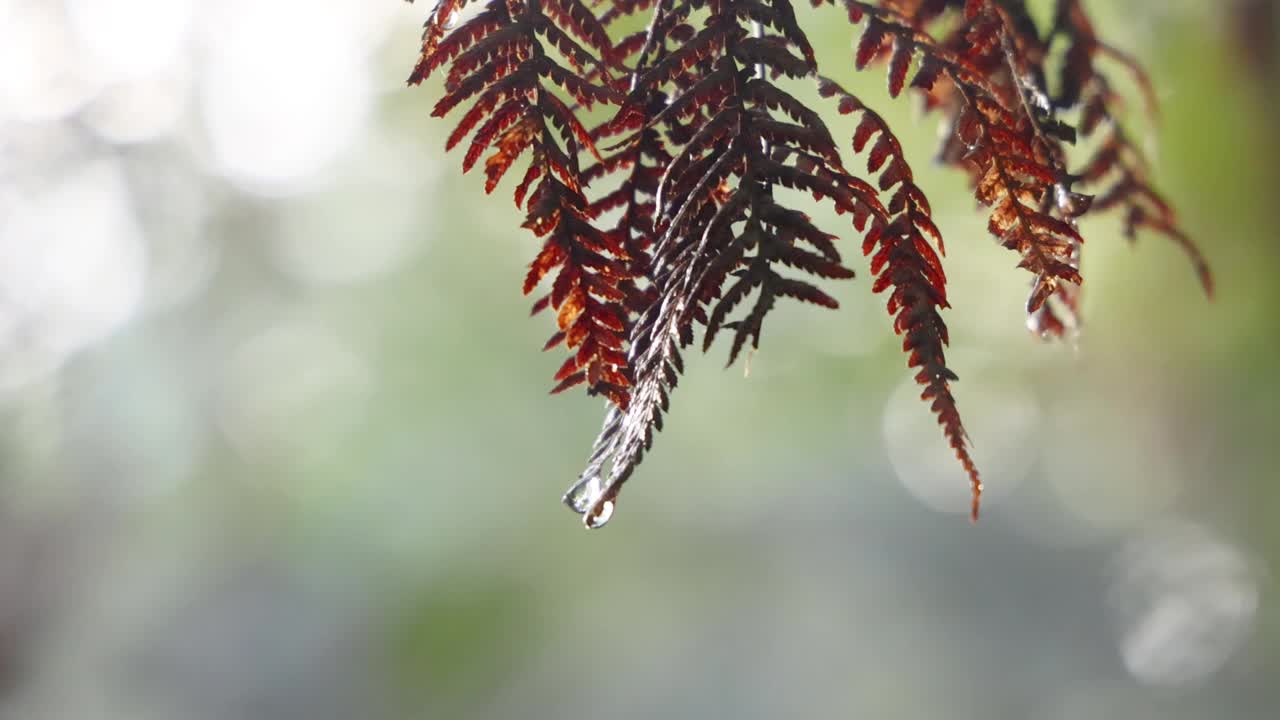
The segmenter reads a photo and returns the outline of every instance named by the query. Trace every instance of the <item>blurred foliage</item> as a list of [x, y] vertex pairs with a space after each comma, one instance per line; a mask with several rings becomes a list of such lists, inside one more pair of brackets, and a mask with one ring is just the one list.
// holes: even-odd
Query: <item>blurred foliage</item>
[[[927, 414], [898, 389], [908, 380], [866, 270], [837, 290], [840, 314], [780, 308], [770, 349], [753, 357], [751, 376], [721, 371], [722, 356], [693, 358], [660, 446], [627, 492], [625, 517], [590, 535], [557, 502], [598, 427], [597, 400], [544, 395], [558, 357], [538, 355], [546, 324], [529, 320], [518, 281], [536, 249], [513, 207], [484, 200], [480, 177], [460, 176], [441, 151], [448, 125], [428, 120], [427, 94], [403, 90], [424, 9], [395, 2], [375, 11], [360, 0], [188, 3], [130, 0], [133, 11], [187, 7], [174, 55], [145, 71], [111, 64], [108, 29], [142, 41], [74, 2], [0, 1], [0, 350], [0, 685], [5, 716], [39, 718], [755, 717], [807, 714], [1037, 718], [1271, 718], [1279, 702], [1280, 620], [1272, 569], [1280, 554], [1277, 428], [1280, 295], [1272, 197], [1280, 182], [1275, 70], [1242, 70], [1237, 27], [1216, 2], [1093, 3], [1119, 45], [1146, 61], [1165, 103], [1159, 127], [1148, 127], [1159, 178], [1215, 266], [1220, 295], [1205, 303], [1178, 249], [1152, 239], [1132, 248], [1105, 222], [1088, 229], [1085, 331], [1077, 346], [1040, 345], [1020, 330], [1024, 280], [990, 239], [956, 173], [920, 172], [947, 241], [957, 393], [992, 493], [980, 525], [963, 521], [966, 490]], [[925, 171], [937, 130], [908, 103], [888, 103], [880, 74], [828, 70], [901, 127], [913, 163]], [[853, 35], [841, 19], [810, 38], [835, 54]], [[893, 450], [917, 432], [919, 453]], [[227, 56], [261, 52], [231, 69]]]

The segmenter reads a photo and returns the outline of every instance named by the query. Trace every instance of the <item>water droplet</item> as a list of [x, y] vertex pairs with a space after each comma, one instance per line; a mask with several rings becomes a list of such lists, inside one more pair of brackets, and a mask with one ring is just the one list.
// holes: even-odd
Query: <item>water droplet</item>
[[588, 529], [597, 529], [606, 525], [613, 514], [616, 504], [613, 500], [605, 499], [594, 506], [592, 510], [584, 515], [584, 523]]
[[612, 516], [616, 503], [610, 495], [610, 488], [598, 474], [581, 478], [564, 494], [563, 502], [574, 511], [582, 515], [585, 526], [594, 529], [604, 526]]
[[579, 478], [566, 492], [562, 498], [562, 502], [573, 511], [579, 514], [585, 514], [593, 499], [598, 496], [600, 482], [598, 476]]

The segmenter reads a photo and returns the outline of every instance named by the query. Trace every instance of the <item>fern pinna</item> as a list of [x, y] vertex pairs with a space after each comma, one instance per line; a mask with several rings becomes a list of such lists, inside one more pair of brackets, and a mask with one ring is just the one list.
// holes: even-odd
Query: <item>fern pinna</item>
[[[989, 210], [988, 230], [1032, 276], [1027, 326], [1040, 336], [1058, 336], [1079, 327], [1083, 215], [1119, 209], [1129, 235], [1145, 227], [1186, 249], [1207, 292], [1213, 287], [1206, 262], [1152, 183], [1143, 156], [1117, 120], [1122, 100], [1103, 72], [1117, 69], [1133, 74], [1154, 113], [1150, 83], [1136, 62], [1098, 37], [1081, 0], [1057, 0], [1050, 25], [1040, 29], [1022, 0], [812, 0], [815, 12], [845, 16], [857, 35], [852, 56], [828, 61], [823, 73], [790, 0], [531, 0], [440, 0], [426, 22], [420, 59], [409, 80], [415, 85], [440, 72], [444, 90], [432, 113], [442, 117], [469, 103], [446, 146], [466, 145], [464, 172], [484, 158], [487, 193], [518, 163], [525, 170], [513, 193], [528, 230], [544, 241], [523, 282], [526, 295], [546, 284], [532, 309], [553, 311], [556, 327], [544, 350], [563, 345], [570, 353], [555, 375], [552, 393], [579, 385], [610, 403], [586, 468], [564, 497], [590, 528], [609, 520], [620, 489], [651, 445], [683, 370], [682, 352], [699, 337], [704, 352], [722, 335], [728, 338], [728, 364], [759, 345], [769, 313], [783, 298], [836, 309], [838, 303], [813, 281], [854, 278], [841, 253], [840, 228], [819, 228], [796, 202], [806, 194], [848, 218], [870, 260], [874, 293], [887, 292], [887, 307], [915, 377], [972, 487], [972, 516], [977, 517], [982, 486], [950, 384], [958, 378], [945, 361], [948, 331], [939, 311], [947, 307], [943, 238], [898, 139], [880, 115], [830, 77], [884, 63], [891, 97], [911, 90], [948, 126], [938, 159], [967, 173], [976, 199]], [[835, 139], [822, 118], [827, 109], [859, 118], [852, 139]], [[1072, 144], [1100, 133], [1090, 157], [1070, 171]], [[792, 94], [797, 83], [815, 82], [821, 107]]]

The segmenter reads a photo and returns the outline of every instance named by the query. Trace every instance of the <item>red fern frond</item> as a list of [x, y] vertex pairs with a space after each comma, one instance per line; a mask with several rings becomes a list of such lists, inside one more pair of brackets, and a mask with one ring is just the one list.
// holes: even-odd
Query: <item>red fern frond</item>
[[[692, 77], [674, 86], [670, 103], [653, 118], [660, 121], [693, 113], [707, 117], [668, 162], [656, 192], [656, 243], [652, 259], [655, 302], [630, 336], [635, 379], [631, 408], [609, 414], [591, 461], [566, 501], [594, 525], [640, 460], [658, 426], [678, 369], [678, 347], [692, 341], [694, 321], [704, 321], [703, 348], [708, 349], [721, 330], [733, 331], [728, 363], [732, 364], [745, 346], [759, 347], [765, 319], [781, 297], [834, 308], [838, 303], [814, 284], [779, 272], [783, 266], [819, 277], [845, 280], [854, 274], [841, 264], [831, 236], [817, 229], [805, 214], [782, 207], [774, 198], [773, 186], [802, 190], [833, 202], [838, 210], [850, 213], [861, 228], [873, 217], [881, 224], [888, 219], [874, 187], [844, 172], [836, 145], [821, 119], [762, 75], [804, 77], [815, 69], [812, 53], [787, 0], [759, 3], [742, 0], [709, 3], [711, 15], [699, 36], [636, 76], [632, 98], [644, 99], [687, 73]], [[742, 317], [730, 320], [730, 315], [753, 294], [755, 299]], [[748, 20], [759, 24], [760, 32], [753, 38], [741, 25]], [[771, 108], [793, 116], [796, 124], [771, 117]], [[815, 242], [818, 253], [799, 246]]]
[[[532, 153], [532, 165], [515, 192], [518, 207], [528, 198], [525, 227], [544, 240], [543, 248], [530, 266], [523, 292], [530, 293], [548, 274], [555, 277], [546, 305], [556, 311], [557, 331], [545, 347], [563, 345], [573, 352], [556, 373], [554, 393], [585, 382], [590, 393], [603, 395], [624, 408], [629, 401], [630, 372], [625, 356], [627, 283], [643, 268], [632, 264], [628, 246], [593, 226], [594, 212], [582, 192], [578, 155], [584, 151], [599, 158], [593, 139], [574, 112], [552, 89], [557, 87], [583, 106], [617, 102], [620, 98], [612, 88], [583, 78], [577, 73], [585, 66], [605, 67], [611, 60], [613, 47], [603, 27], [579, 0], [490, 1], [480, 14], [444, 35], [439, 27], [442, 10], [432, 14], [422, 57], [409, 82], [420, 82], [447, 64], [446, 92], [432, 113], [443, 117], [464, 102], [476, 98], [447, 140], [450, 149], [475, 132], [463, 161], [463, 171], [471, 169], [485, 152], [486, 192], [491, 192], [513, 164], [526, 153]], [[546, 54], [540, 38], [553, 45], [576, 69], [565, 70]], [[557, 25], [563, 25], [604, 57], [598, 58], [569, 38]]]
[[1123, 212], [1127, 237], [1134, 239], [1139, 228], [1145, 228], [1163, 235], [1180, 247], [1188, 256], [1206, 294], [1213, 295], [1213, 278], [1204, 255], [1182, 228], [1172, 207], [1149, 181], [1146, 163], [1140, 150], [1125, 132], [1115, 115], [1115, 108], [1121, 101], [1097, 66], [1100, 56], [1116, 61], [1129, 72], [1143, 93], [1148, 112], [1154, 115], [1158, 109], [1152, 82], [1136, 60], [1100, 41], [1079, 0], [1057, 0], [1052, 35], [1063, 34], [1070, 43], [1062, 70], [1061, 93], [1056, 102], [1061, 108], [1080, 104], [1084, 109], [1080, 132], [1087, 137], [1104, 124], [1109, 125], [1106, 137], [1080, 174], [1083, 185], [1101, 187], [1101, 192], [1092, 209], [1100, 212], [1115, 208]]
[[948, 307], [945, 276], [938, 253], [945, 252], [941, 233], [933, 221], [928, 200], [914, 180], [913, 173], [904, 156], [898, 140], [881, 117], [833, 81], [821, 77], [818, 90], [823, 97], [837, 97], [841, 113], [862, 113], [852, 143], [854, 151], [861, 153], [876, 138], [868, 154], [868, 172], [880, 172], [879, 189], [894, 192], [888, 204], [889, 222], [874, 226], [864, 240], [863, 253], [872, 256], [871, 269], [876, 278], [873, 291], [877, 293], [892, 289], [887, 303], [896, 333], [903, 336], [903, 351], [908, 353], [908, 367], [919, 368], [915, 380], [924, 387], [921, 398], [929, 402], [949, 443], [970, 479], [972, 490], [971, 518], [977, 520], [983, 483], [968, 449], [968, 439], [949, 383], [959, 378], [946, 366], [945, 351], [950, 336], [938, 310]]
[[[698, 339], [705, 353], [719, 336], [729, 335], [728, 364], [760, 345], [766, 322], [780, 298], [836, 309], [820, 281], [851, 279], [837, 240], [791, 199], [804, 194], [848, 217], [870, 261], [874, 293], [882, 293], [908, 363], [972, 487], [972, 515], [977, 518], [982, 487], [951, 385], [957, 378], [944, 357], [950, 337], [940, 311], [948, 307], [943, 238], [898, 138], [881, 116], [818, 72], [818, 56], [787, 0], [487, 0], [472, 17], [450, 28], [467, 0], [439, 0], [425, 22], [420, 54], [409, 84], [444, 75], [432, 115], [442, 117], [464, 108], [445, 145], [464, 148], [463, 172], [483, 163], [488, 193], [518, 164], [525, 168], [513, 194], [526, 228], [543, 242], [524, 279], [525, 294], [545, 285], [531, 312], [555, 315], [556, 329], [543, 347], [569, 350], [554, 376], [554, 393], [580, 385], [610, 401], [587, 467], [563, 499], [593, 528], [608, 520], [623, 485], [649, 449], [684, 368], [681, 351]], [[1116, 119], [1122, 102], [1099, 65], [1114, 64], [1131, 73], [1155, 115], [1153, 85], [1134, 59], [1099, 39], [1080, 0], [1056, 0], [1052, 23], [1043, 34], [1025, 0], [811, 0], [814, 6], [839, 3], [853, 24], [863, 25], [849, 63], [857, 70], [883, 65], [890, 97], [912, 90], [947, 126], [938, 159], [967, 173], [976, 199], [989, 209], [988, 229], [1033, 277], [1026, 306], [1029, 329], [1045, 337], [1078, 330], [1083, 238], [1079, 220], [1089, 212], [1120, 211], [1130, 238], [1142, 227], [1164, 235], [1187, 252], [1207, 292], [1213, 289], [1207, 261], [1179, 224], [1171, 204], [1155, 189], [1141, 153]], [[859, 116], [850, 146], [865, 157], [866, 174], [849, 170], [821, 114], [789, 92], [787, 82], [817, 78], [820, 96], [835, 99], [838, 112]], [[1069, 148], [1080, 135], [1096, 148], [1077, 172], [1068, 171]], [[584, 114], [600, 105], [614, 107], [608, 119], [591, 126]], [[648, 13], [644, 29], [622, 19]], [[1065, 37], [1065, 55], [1050, 51]]]
[[[1072, 135], [1041, 99], [1047, 97], [1028, 67], [1044, 48], [1037, 38], [1025, 36], [1025, 27], [1001, 5], [981, 0], [966, 2], [965, 49], [960, 53], [938, 45], [929, 35], [893, 13], [866, 3], [846, 0], [852, 16], [869, 16], [854, 64], [863, 66], [875, 56], [866, 46], [878, 47], [886, 37], [892, 37], [898, 53], [919, 53], [924, 57], [913, 86], [932, 92], [939, 78], [945, 76], [959, 99], [953, 122], [954, 136], [964, 151], [960, 158], [974, 171], [976, 199], [993, 209], [987, 228], [1004, 246], [1020, 254], [1019, 266], [1035, 275], [1026, 311], [1034, 317], [1050, 297], [1084, 281], [1079, 270], [1079, 248], [1083, 240], [1072, 221], [1087, 205], [1087, 200], [1071, 190], [1072, 176], [1065, 170], [1063, 142]], [[903, 83], [891, 65], [889, 86], [900, 89]], [[989, 68], [999, 62], [1002, 74], [993, 74]]]

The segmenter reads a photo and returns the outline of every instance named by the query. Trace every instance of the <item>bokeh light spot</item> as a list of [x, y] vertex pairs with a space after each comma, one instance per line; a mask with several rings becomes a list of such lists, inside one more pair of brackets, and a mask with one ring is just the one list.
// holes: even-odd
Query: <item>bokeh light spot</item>
[[76, 166], [63, 175], [10, 187], [0, 185], [0, 265], [6, 269], [0, 276], [0, 347], [0, 387], [23, 382], [57, 367], [68, 355], [120, 328], [140, 307], [146, 271], [146, 255], [142, 235], [132, 208], [132, 199], [117, 161], [99, 158]]
[[[989, 508], [1010, 492], [1025, 478], [1036, 458], [1036, 437], [1040, 421], [1040, 408], [1034, 395], [1014, 376], [999, 373], [993, 368], [974, 368], [977, 362], [952, 360], [952, 367], [964, 367], [963, 382], [952, 384], [962, 416], [973, 443], [972, 453], [985, 479], [984, 507]], [[882, 418], [884, 439], [891, 463], [900, 481], [915, 498], [936, 511], [948, 513], [968, 513], [970, 506], [971, 490], [965, 474], [944, 438], [928, 403], [920, 399], [921, 388], [911, 377], [902, 382], [890, 396]]]
[[344, 340], [325, 327], [303, 323], [268, 326], [233, 349], [223, 369], [219, 398], [219, 425], [232, 446], [246, 459], [289, 463], [328, 459], [341, 450], [346, 434], [362, 420], [373, 384], [367, 362]]
[[1147, 684], [1166, 686], [1195, 684], [1207, 678], [1223, 666], [1249, 636], [1259, 606], [1260, 594], [1257, 574], [1241, 551], [1198, 525], [1177, 524], [1150, 531], [1127, 544], [1116, 556], [1113, 581], [1109, 591], [1110, 606], [1118, 626], [1120, 649], [1126, 667], [1135, 678]]
[[95, 58], [94, 66], [98, 71], [109, 70], [127, 77], [136, 77], [158, 71], [173, 61], [185, 45], [192, 19], [193, 0], [65, 0], [68, 17], [81, 42]]
[[240, 1], [226, 3], [206, 31], [209, 40], [201, 87], [203, 115], [215, 166], [242, 189], [269, 195], [289, 194], [304, 189], [359, 133], [367, 121], [372, 96], [364, 50], [352, 28], [343, 22], [347, 14], [340, 3], [315, 3], [299, 0], [264, 3]]

